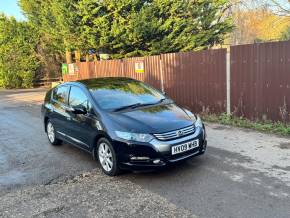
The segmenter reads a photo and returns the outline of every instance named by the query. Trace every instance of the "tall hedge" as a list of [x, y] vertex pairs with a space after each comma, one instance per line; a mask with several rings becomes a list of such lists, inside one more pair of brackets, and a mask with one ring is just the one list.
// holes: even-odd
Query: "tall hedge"
[[0, 87], [9, 88], [27, 88], [32, 86], [32, 82], [35, 74], [39, 66], [39, 64], [36, 52], [35, 52], [38, 39], [35, 29], [26, 22], [20, 22], [16, 21], [14, 17], [8, 17], [2, 14], [0, 16], [0, 72]]
[[28, 19], [44, 34], [51, 40], [50, 45], [55, 46], [55, 49], [61, 51], [79, 49], [85, 52], [91, 49], [97, 51], [108, 52], [114, 57], [119, 58], [132, 56], [151, 55], [169, 52], [190, 51], [208, 48], [216, 44], [223, 43], [225, 36], [233, 29], [231, 18], [226, 16], [226, 12], [230, 5], [230, 0], [116, 0], [49, 0], [45, 1], [33, 0], [20, 0], [20, 5]]

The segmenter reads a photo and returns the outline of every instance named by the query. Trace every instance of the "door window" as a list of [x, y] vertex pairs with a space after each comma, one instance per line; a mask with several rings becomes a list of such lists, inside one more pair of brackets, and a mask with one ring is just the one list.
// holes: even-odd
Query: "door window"
[[90, 104], [88, 99], [86, 95], [80, 88], [73, 86], [72, 86], [70, 91], [69, 100], [69, 105], [73, 107], [83, 106], [84, 107], [89, 111], [90, 109]]
[[58, 102], [65, 104], [66, 102], [68, 90], [68, 86], [62, 86], [55, 88], [53, 91], [53, 99]]

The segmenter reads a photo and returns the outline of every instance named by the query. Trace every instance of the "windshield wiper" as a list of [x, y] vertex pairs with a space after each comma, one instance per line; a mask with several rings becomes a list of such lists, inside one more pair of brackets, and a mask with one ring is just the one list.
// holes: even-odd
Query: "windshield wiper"
[[163, 98], [159, 100], [156, 102], [144, 104], [147, 106], [148, 105], [154, 105], [159, 104], [166, 100], [167, 100], [167, 98]]
[[167, 100], [167, 98], [163, 98], [159, 100], [156, 104], [161, 103], [166, 100]]
[[141, 103], [136, 103], [134, 104], [128, 105], [120, 107], [114, 110], [115, 111], [119, 111], [124, 110], [130, 108], [134, 108], [145, 105]]
[[155, 105], [161, 103], [165, 100], [167, 99], [165, 98], [160, 99], [159, 101], [152, 103], [137, 103], [125, 106], [120, 107], [114, 110], [115, 112], [127, 109], [130, 109], [128, 108], [133, 109], [139, 107], [146, 106]]

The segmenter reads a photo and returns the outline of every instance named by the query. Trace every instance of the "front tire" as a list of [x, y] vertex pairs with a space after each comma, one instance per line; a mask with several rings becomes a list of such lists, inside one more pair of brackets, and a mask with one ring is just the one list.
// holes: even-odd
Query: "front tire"
[[105, 138], [101, 138], [98, 142], [96, 152], [96, 156], [97, 156], [103, 172], [108, 175], [111, 176], [115, 176], [119, 174], [120, 172], [119, 165], [118, 163], [116, 154], [114, 149], [110, 142]]
[[60, 145], [61, 145], [62, 141], [56, 138], [55, 129], [53, 125], [50, 121], [49, 119], [46, 124], [46, 130], [48, 139], [51, 144], [55, 146]]

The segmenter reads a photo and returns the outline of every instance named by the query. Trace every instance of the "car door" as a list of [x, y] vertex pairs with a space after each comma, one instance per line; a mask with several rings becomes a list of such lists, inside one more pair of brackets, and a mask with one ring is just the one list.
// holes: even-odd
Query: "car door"
[[76, 144], [81, 147], [87, 149], [89, 149], [93, 138], [95, 137], [97, 133], [95, 128], [96, 122], [96, 116], [92, 108], [92, 105], [86, 93], [80, 87], [76, 86], [71, 86], [70, 89], [68, 100], [68, 106], [71, 108], [79, 107], [81, 106], [85, 108], [87, 112], [86, 114], [75, 114], [71, 112], [70, 114], [70, 118], [68, 121], [69, 130], [69, 134], [70, 138], [74, 141], [74, 144]]
[[53, 89], [51, 101], [52, 107], [52, 111], [50, 117], [50, 119], [54, 126], [57, 134], [58, 135], [62, 137], [68, 134], [67, 127], [67, 121], [70, 117], [70, 116], [66, 110], [67, 106], [68, 98], [69, 86], [65, 85], [61, 85]]

